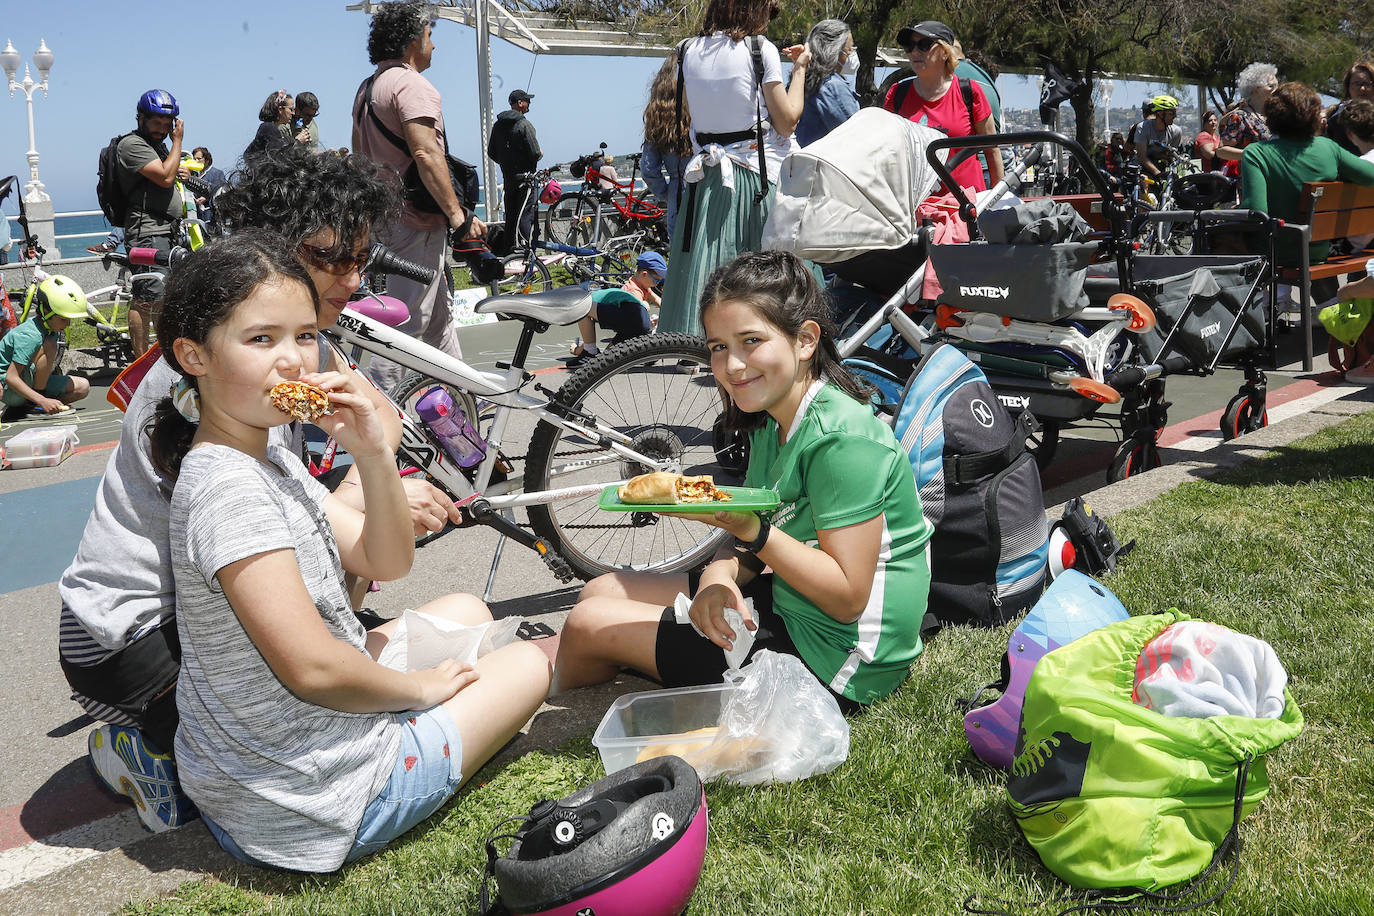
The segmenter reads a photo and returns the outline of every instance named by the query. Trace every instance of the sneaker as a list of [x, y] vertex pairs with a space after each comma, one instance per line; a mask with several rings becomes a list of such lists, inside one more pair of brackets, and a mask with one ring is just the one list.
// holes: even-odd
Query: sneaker
[[108, 242], [103, 242], [96, 245], [87, 246], [86, 250], [94, 254], [98, 254], [102, 255], [115, 250], [117, 246]]
[[176, 766], [170, 756], [151, 752], [137, 729], [105, 724], [92, 731], [88, 739], [88, 748], [92, 766], [102, 783], [115, 794], [127, 796], [135, 805], [143, 825], [154, 833], [166, 831], [199, 817], [195, 807], [179, 788]]

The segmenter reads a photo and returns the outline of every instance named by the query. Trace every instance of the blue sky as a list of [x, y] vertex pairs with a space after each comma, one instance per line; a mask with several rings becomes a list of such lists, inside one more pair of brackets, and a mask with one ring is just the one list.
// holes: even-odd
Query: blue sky
[[[321, 98], [321, 142], [330, 147], [350, 144], [350, 108], [357, 85], [372, 70], [366, 55], [367, 16], [345, 10], [346, 0], [283, 0], [140, 5], [87, 0], [6, 3], [0, 40], [10, 39], [28, 64], [42, 37], [55, 55], [47, 99], [37, 91], [34, 105], [40, 175], [58, 211], [95, 209], [95, 169], [98, 152], [112, 136], [134, 129], [134, 105], [144, 89], [168, 88], [178, 98], [186, 125], [185, 147], [207, 146], [222, 169], [233, 164], [256, 130], [258, 108], [269, 93], [281, 87], [294, 94], [307, 88]], [[495, 111], [504, 110], [507, 92], [519, 86], [537, 95], [530, 112], [548, 162], [565, 162], [605, 141], [613, 152], [639, 148], [642, 111], [650, 79], [661, 62], [657, 59], [535, 55], [493, 38], [492, 64]], [[456, 23], [441, 21], [435, 30], [436, 54], [427, 75], [442, 92], [453, 154], [477, 162], [479, 150], [474, 32]], [[27, 123], [22, 90], [12, 100], [0, 95], [0, 175], [17, 174], [27, 181]], [[1008, 107], [1030, 107], [1036, 100], [1035, 80], [1005, 76], [998, 84]], [[1144, 93], [1119, 87], [1113, 104], [1122, 105]]]

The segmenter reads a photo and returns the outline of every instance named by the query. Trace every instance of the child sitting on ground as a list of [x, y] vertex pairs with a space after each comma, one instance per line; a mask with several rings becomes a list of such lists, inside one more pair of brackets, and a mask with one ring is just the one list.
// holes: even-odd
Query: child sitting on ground
[[582, 341], [570, 348], [574, 358], [567, 363], [570, 369], [580, 365], [583, 359], [599, 354], [596, 332], [597, 325], [616, 332], [612, 344], [651, 332], [657, 321], [657, 315], [650, 316], [649, 307], [658, 308], [661, 302], [660, 293], [667, 267], [665, 258], [656, 251], [645, 251], [636, 258], [636, 273], [622, 284], [619, 290], [599, 290], [594, 293], [591, 311], [577, 323]]
[[[1366, 323], [1354, 342], [1340, 341], [1334, 333], [1328, 341], [1328, 359], [1332, 367], [1343, 373], [1346, 380], [1360, 384], [1374, 384], [1374, 321], [1369, 321], [1370, 303], [1364, 302], [1357, 311]], [[1347, 105], [1342, 120], [1347, 132], [1347, 136], [1365, 160], [1374, 161], [1374, 103], [1367, 100], [1354, 100]], [[1354, 300], [1374, 300], [1374, 283], [1367, 278], [1343, 285], [1337, 292], [1337, 303], [1348, 303]], [[1374, 240], [1374, 235], [1367, 234], [1347, 238], [1350, 249], [1357, 252], [1366, 249]]]
[[[738, 610], [756, 636], [749, 656], [764, 648], [800, 657], [847, 712], [886, 696], [902, 684], [922, 646], [920, 631], [931, 579], [926, 548], [932, 530], [921, 509], [909, 460], [889, 427], [875, 416], [863, 387], [840, 361], [827, 300], [804, 262], [787, 252], [748, 253], [713, 273], [702, 296], [702, 314], [714, 379], [728, 400], [726, 422], [732, 429], [751, 432], [746, 486], [776, 489], [782, 504], [767, 514], [724, 511], [686, 516], [723, 529], [735, 536], [704, 569], [689, 574], [613, 573], [587, 583], [561, 634], [553, 692], [609, 680], [625, 665], [669, 687], [719, 683], [737, 634], [726, 622], [725, 608]], [[690, 616], [695, 628], [677, 623], [672, 605], [679, 593], [692, 596]], [[754, 600], [752, 616], [744, 599]]]
[[55, 372], [58, 341], [72, 321], [86, 316], [86, 297], [80, 286], [65, 276], [53, 275], [39, 283], [33, 294], [33, 315], [0, 338], [0, 386], [3, 390], [3, 420], [8, 422], [30, 416], [50, 416], [70, 410], [68, 405], [84, 398], [89, 394], [89, 381]]
[[[395, 631], [395, 620], [366, 633], [350, 609], [343, 572], [384, 581], [409, 573], [415, 544], [407, 499], [378, 413], [356, 375], [317, 371], [317, 293], [289, 244], [272, 232], [245, 230], [192, 254], [169, 279], [157, 330], [166, 361], [182, 376], [171, 396], [160, 402], [151, 434], [152, 461], [166, 480], [174, 482], [169, 524], [181, 656], [175, 753], [181, 784], [218, 842], [235, 857], [254, 864], [321, 873], [379, 849], [438, 809], [537, 709], [549, 688], [549, 657], [534, 643], [518, 642], [490, 652], [471, 666], [448, 659], [433, 668], [401, 673], [375, 661]], [[329, 495], [284, 446], [269, 441], [268, 431], [291, 420], [269, 397], [276, 383], [303, 380], [326, 392], [331, 411], [315, 422], [355, 457], [365, 512]], [[451, 595], [423, 606], [422, 611], [472, 625], [492, 620], [486, 605], [470, 595]]]

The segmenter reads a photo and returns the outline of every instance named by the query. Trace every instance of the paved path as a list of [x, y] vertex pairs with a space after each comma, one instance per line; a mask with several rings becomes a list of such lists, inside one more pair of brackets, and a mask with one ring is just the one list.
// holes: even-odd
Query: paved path
[[[118, 427], [118, 413], [94, 397], [75, 415], [83, 443], [77, 455], [55, 468], [0, 473], [0, 618], [10, 639], [6, 703], [0, 713], [5, 740], [0, 750], [0, 914], [99, 912], [115, 909], [136, 897], [167, 892], [185, 879], [238, 867], [218, 849], [199, 822], [158, 837], [144, 833], [130, 806], [99, 789], [88, 771], [85, 740], [93, 723], [72, 702], [56, 661], [57, 578], [73, 553]], [[1270, 428], [1224, 445], [1216, 428], [1220, 411], [1239, 383], [1234, 371], [1205, 380], [1177, 379], [1168, 382], [1175, 421], [1161, 439], [1166, 468], [1100, 490], [1115, 434], [1103, 428], [1067, 433], [1056, 461], [1045, 474], [1047, 507], [1092, 490], [1094, 506], [1107, 514], [1142, 502], [1193, 476], [1206, 474], [1371, 407], [1371, 391], [1335, 383], [1331, 373], [1302, 377], [1292, 372], [1271, 373]], [[479, 527], [443, 538], [418, 553], [415, 573], [374, 596], [380, 611], [390, 614], [453, 590], [481, 591], [496, 543], [492, 533]], [[575, 599], [576, 588], [559, 586], [534, 555], [515, 547], [506, 551], [494, 583], [493, 609], [497, 616], [524, 613], [558, 626]], [[613, 695], [646, 685], [627, 676], [599, 691], [582, 691], [567, 705], [545, 707], [522, 737], [506, 753], [555, 744], [592, 726]], [[464, 346], [472, 362], [486, 365], [508, 353], [515, 328], [506, 324], [464, 330]], [[551, 333], [535, 353], [536, 365], [552, 370], [567, 351], [563, 337]], [[6, 427], [1, 440], [28, 424]]]

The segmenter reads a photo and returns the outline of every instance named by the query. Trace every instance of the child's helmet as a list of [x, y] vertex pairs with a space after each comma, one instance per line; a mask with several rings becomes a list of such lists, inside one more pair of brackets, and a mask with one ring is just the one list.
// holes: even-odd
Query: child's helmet
[[[698, 881], [705, 855], [708, 817], [704, 791], [695, 770], [679, 757], [665, 755], [618, 771], [557, 802], [543, 799], [525, 816], [517, 816], [496, 825], [486, 844], [488, 862], [481, 889], [482, 913], [496, 913], [488, 897], [488, 880], [495, 876], [499, 890], [498, 904], [517, 916], [572, 916], [579, 913], [594, 913], [598, 916], [675, 916], [685, 909]], [[494, 843], [504, 835], [514, 838], [508, 854], [500, 857]], [[513, 834], [498, 835], [496, 831], [511, 820], [525, 821]]]
[[560, 184], [555, 179], [551, 179], [540, 194], [540, 202], [547, 205], [551, 205], [557, 202], [563, 192]]
[[145, 91], [138, 101], [137, 106], [137, 111], [143, 114], [175, 117], [179, 115], [179, 106], [172, 93], [159, 89]]
[[[84, 291], [74, 280], [62, 275], [52, 275], [39, 283], [31, 292], [31, 301], [36, 308], [40, 321], [46, 324], [53, 315], [73, 320], [84, 318], [87, 314], [87, 300]], [[30, 305], [26, 300], [25, 309]]]
[[964, 719], [966, 735], [975, 754], [986, 763], [1009, 770], [1016, 750], [1026, 687], [1036, 664], [1045, 654], [1075, 640], [1100, 627], [1129, 616], [1120, 601], [1101, 583], [1071, 568], [1056, 578], [1012, 634], [1002, 664], [1001, 680], [979, 690], [1000, 689], [1003, 694], [995, 701], [978, 706], [979, 697], [975, 696]]

